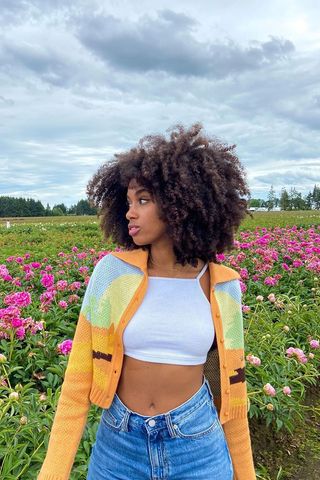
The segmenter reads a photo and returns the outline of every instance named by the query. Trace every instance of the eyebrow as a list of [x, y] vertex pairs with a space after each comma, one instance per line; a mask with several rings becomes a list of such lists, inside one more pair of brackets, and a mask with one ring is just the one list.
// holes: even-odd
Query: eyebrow
[[[135, 195], [138, 195], [139, 193], [146, 192], [149, 194], [151, 193], [145, 188], [139, 188], [141, 189], [137, 189], [135, 192]], [[128, 199], [128, 194], [127, 197]]]

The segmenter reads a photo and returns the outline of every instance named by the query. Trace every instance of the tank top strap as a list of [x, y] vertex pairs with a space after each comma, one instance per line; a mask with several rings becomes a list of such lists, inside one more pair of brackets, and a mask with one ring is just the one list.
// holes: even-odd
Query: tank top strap
[[205, 264], [201, 270], [196, 278], [198, 280], [200, 280], [201, 276], [203, 275], [206, 270], [208, 266], [208, 263], [205, 263]]

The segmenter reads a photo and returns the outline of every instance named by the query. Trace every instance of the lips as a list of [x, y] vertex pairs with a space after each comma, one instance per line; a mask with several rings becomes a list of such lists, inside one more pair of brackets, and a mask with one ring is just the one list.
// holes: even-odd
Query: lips
[[132, 226], [129, 225], [128, 227], [129, 231], [129, 235], [134, 236], [140, 231], [140, 227], [132, 225]]

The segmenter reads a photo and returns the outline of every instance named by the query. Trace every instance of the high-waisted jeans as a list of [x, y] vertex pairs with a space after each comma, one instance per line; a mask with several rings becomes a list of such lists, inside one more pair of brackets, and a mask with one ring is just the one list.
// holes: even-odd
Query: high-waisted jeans
[[192, 397], [177, 407], [165, 413], [151, 416], [141, 415], [127, 408], [116, 394], [110, 407], [103, 410], [95, 441], [90, 458], [87, 480], [233, 480], [233, 467], [224, 432], [220, 423], [208, 380], [204, 377], [202, 386]]

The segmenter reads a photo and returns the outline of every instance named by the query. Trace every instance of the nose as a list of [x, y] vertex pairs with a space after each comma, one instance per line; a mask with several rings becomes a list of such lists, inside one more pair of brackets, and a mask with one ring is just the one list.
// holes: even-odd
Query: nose
[[137, 213], [132, 204], [130, 207], [129, 205], [126, 215], [127, 220], [129, 220], [133, 218], [137, 218]]

